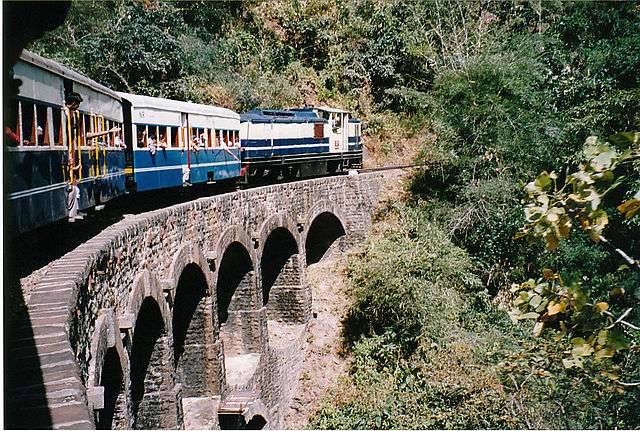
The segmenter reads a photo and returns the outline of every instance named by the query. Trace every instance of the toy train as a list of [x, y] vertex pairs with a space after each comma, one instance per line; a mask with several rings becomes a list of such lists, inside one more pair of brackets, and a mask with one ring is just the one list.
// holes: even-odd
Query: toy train
[[[345, 172], [362, 165], [361, 123], [343, 110], [324, 107], [309, 107], [288, 110], [258, 109], [242, 114], [219, 107], [116, 92], [56, 62], [25, 51], [13, 69], [14, 77], [22, 81], [17, 100], [13, 101], [17, 122], [15, 128], [5, 128], [5, 168], [9, 173], [5, 185], [10, 232], [19, 234], [72, 215], [70, 221], [82, 217], [69, 214], [73, 205], [82, 210], [100, 206], [123, 194], [226, 181], [249, 182], [300, 178]], [[76, 93], [82, 98], [80, 105], [71, 106], [67, 95]]]

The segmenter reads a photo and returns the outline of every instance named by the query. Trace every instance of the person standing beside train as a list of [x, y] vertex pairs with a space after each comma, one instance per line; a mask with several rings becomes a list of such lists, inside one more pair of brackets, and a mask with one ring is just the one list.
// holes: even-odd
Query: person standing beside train
[[90, 132], [84, 134], [84, 140], [80, 136], [82, 129], [80, 126], [81, 117], [78, 110], [83, 99], [79, 93], [75, 92], [70, 92], [65, 95], [65, 112], [68, 128], [67, 132], [69, 149], [69, 164], [70, 180], [67, 197], [68, 221], [72, 222], [83, 219], [85, 214], [79, 212], [80, 190], [78, 183], [78, 177], [82, 167], [82, 161], [79, 156], [76, 164], [76, 154], [79, 154], [78, 149], [82, 143], [89, 139], [106, 135], [112, 133], [120, 132], [120, 128], [114, 127], [109, 130], [98, 132]]

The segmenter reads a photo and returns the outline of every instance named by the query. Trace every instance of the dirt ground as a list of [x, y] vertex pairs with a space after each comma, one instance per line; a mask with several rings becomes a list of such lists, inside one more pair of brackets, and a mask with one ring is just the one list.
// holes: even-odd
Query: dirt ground
[[[348, 253], [340, 253], [335, 250], [328, 252], [321, 261], [308, 267], [306, 277], [312, 291], [312, 311], [313, 315], [308, 328], [306, 349], [298, 389], [285, 416], [284, 429], [303, 429], [308, 423], [309, 419], [318, 409], [323, 399], [341, 376], [346, 374], [350, 358], [341, 356], [343, 321], [350, 303], [346, 291], [346, 277], [345, 270]], [[382, 199], [397, 200], [404, 192], [404, 182], [411, 173], [410, 169], [384, 172], [384, 176], [387, 180]]]
[[313, 298], [312, 307], [313, 316], [309, 325], [305, 355], [298, 390], [285, 416], [284, 429], [300, 429], [306, 426], [310, 417], [318, 408], [322, 399], [330, 388], [335, 384], [339, 376], [346, 373], [348, 360], [339, 355], [341, 343], [342, 320], [349, 304], [345, 291], [345, 281], [344, 268], [345, 258], [343, 254], [330, 255], [316, 264], [310, 265], [307, 269], [307, 280], [311, 286]]

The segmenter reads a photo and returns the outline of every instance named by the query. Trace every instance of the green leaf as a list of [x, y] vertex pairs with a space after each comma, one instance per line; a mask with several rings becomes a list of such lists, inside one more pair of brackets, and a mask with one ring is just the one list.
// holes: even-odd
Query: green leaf
[[546, 190], [552, 183], [552, 181], [551, 177], [547, 171], [543, 171], [543, 172], [539, 174], [536, 178], [535, 182], [535, 186], [543, 190]]

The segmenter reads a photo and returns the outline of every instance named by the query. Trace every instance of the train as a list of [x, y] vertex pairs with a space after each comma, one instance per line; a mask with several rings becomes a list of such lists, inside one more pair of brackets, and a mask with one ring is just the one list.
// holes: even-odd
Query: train
[[15, 110], [16, 127], [5, 127], [5, 197], [8, 208], [4, 215], [10, 234], [18, 235], [66, 218], [72, 223], [83, 218], [82, 211], [101, 208], [110, 201], [126, 194], [167, 190], [199, 184], [204, 186], [222, 183], [252, 184], [344, 173], [362, 166], [362, 123], [348, 111], [324, 106], [310, 106], [288, 109], [256, 109], [243, 113], [220, 107], [115, 91], [59, 63], [25, 50], [13, 68], [14, 77], [22, 81], [18, 95], [9, 108]]

